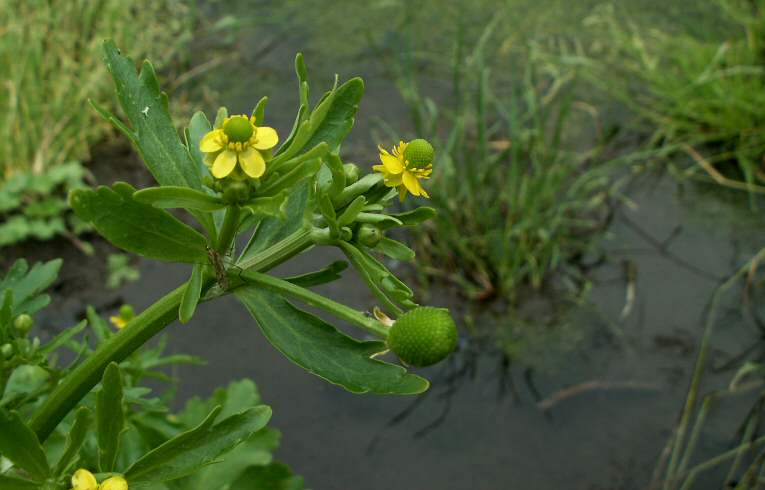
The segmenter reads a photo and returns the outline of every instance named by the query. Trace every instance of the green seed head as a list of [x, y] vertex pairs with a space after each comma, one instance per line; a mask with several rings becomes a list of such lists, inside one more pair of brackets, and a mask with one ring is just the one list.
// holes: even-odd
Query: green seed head
[[455, 323], [447, 309], [430, 307], [419, 307], [405, 313], [398, 318], [391, 328], [388, 339], [388, 346], [401, 360], [410, 365], [420, 367], [432, 365], [442, 360], [450, 354], [456, 346], [457, 338], [457, 331]]
[[408, 167], [419, 168], [423, 168], [433, 163], [434, 157], [434, 150], [431, 144], [427, 141], [423, 139], [415, 139], [408, 143], [404, 151], [404, 158], [408, 163]]
[[245, 142], [249, 140], [253, 133], [253, 129], [249, 119], [245, 116], [233, 116], [223, 125], [223, 130], [230, 141], [237, 142]]
[[133, 307], [129, 305], [125, 304], [120, 307], [119, 312], [119, 316], [123, 319], [127, 321], [131, 320], [135, 317], [135, 313]]
[[356, 164], [352, 163], [347, 163], [343, 166], [345, 177], [345, 181], [346, 186], [350, 185], [358, 181], [360, 172], [359, 173], [359, 168]]
[[236, 180], [231, 180], [225, 183], [223, 195], [223, 199], [226, 203], [233, 204], [237, 204], [245, 202], [250, 198], [250, 188], [247, 182]]
[[16, 330], [21, 334], [25, 334], [29, 332], [33, 326], [34, 322], [31, 316], [27, 314], [21, 314], [15, 318], [13, 325]]
[[375, 247], [381, 241], [383, 234], [381, 230], [376, 226], [368, 223], [363, 223], [359, 228], [356, 235], [357, 237], [357, 241], [361, 244], [371, 248]]

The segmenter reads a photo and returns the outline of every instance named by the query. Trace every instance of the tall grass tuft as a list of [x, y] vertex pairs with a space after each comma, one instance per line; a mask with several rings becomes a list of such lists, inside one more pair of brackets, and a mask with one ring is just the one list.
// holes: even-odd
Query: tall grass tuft
[[[597, 129], [597, 114], [593, 108], [578, 103], [573, 96], [574, 73], [558, 71], [553, 66], [537, 64], [534, 45], [523, 51], [528, 60], [520, 64], [512, 86], [492, 86], [492, 70], [507, 64], [501, 53], [486, 53], [493, 37], [489, 27], [472, 50], [456, 47], [452, 69], [452, 102], [438, 105], [424, 94], [415, 61], [399, 58], [396, 67], [398, 87], [409, 108], [417, 136], [432, 139], [437, 150], [434, 176], [427, 186], [439, 216], [415, 236], [417, 264], [425, 274], [454, 282], [469, 296], [481, 298], [499, 296], [514, 300], [522, 284], [541, 289], [553, 275], [574, 290], [580, 289], [584, 281], [576, 264], [594, 245], [593, 237], [603, 230], [609, 214], [609, 200], [614, 191], [613, 166], [604, 160], [605, 140]], [[594, 145], [582, 144], [586, 140], [597, 141]]]
[[0, 182], [19, 172], [43, 173], [49, 168], [72, 160], [81, 161], [88, 158], [90, 145], [105, 135], [109, 128], [88, 105], [88, 99], [109, 100], [110, 81], [101, 57], [100, 46], [104, 38], [113, 38], [121, 45], [131, 47], [131, 54], [139, 59], [148, 54], [162, 65], [186, 42], [190, 33], [184, 24], [188, 8], [179, 0], [141, 1], [126, 2], [121, 0], [73, 0], [61, 1], [39, 0], [6, 0], [0, 13], [0, 106], [3, 110], [0, 119]]
[[642, 119], [655, 144], [689, 155], [694, 166], [683, 169], [686, 175], [710, 177], [722, 185], [762, 192], [765, 175], [762, 170], [765, 147], [765, 28], [765, 5], [762, 1], [736, 0], [715, 0], [719, 7], [717, 28], [704, 35], [684, 27], [673, 31], [640, 26], [622, 18], [612, 4], [606, 4], [595, 10], [586, 22], [587, 30], [600, 33], [598, 40], [568, 60], [586, 66], [591, 79], [617, 98]]

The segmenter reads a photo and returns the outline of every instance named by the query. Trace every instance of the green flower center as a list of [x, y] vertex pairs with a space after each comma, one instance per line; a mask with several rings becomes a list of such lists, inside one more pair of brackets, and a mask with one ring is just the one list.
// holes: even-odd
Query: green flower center
[[401, 360], [410, 365], [420, 367], [434, 364], [442, 360], [452, 352], [456, 345], [458, 336], [456, 326], [448, 310], [440, 308], [428, 307], [418, 307], [401, 315], [390, 329], [388, 340], [388, 346]]
[[408, 162], [408, 166], [414, 168], [423, 168], [433, 163], [434, 155], [434, 150], [431, 144], [427, 141], [423, 139], [415, 139], [408, 143], [404, 151], [404, 159]]
[[246, 116], [232, 116], [224, 125], [223, 130], [230, 141], [243, 143], [248, 141], [253, 134], [253, 127], [249, 120]]

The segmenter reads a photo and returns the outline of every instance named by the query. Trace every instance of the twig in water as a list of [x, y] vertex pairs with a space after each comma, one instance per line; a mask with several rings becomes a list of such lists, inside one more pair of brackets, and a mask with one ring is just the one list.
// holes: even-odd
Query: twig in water
[[625, 382], [613, 382], [601, 380], [592, 380], [560, 390], [537, 403], [537, 408], [543, 411], [548, 411], [561, 402], [582, 394], [598, 390], [628, 389], [658, 391], [659, 387], [655, 384], [629, 381]]

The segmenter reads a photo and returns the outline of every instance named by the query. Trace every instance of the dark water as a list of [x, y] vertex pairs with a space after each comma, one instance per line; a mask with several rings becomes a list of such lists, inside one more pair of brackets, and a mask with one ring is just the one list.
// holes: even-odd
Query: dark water
[[[512, 347], [518, 355], [508, 364], [496, 338], [463, 336], [458, 352], [445, 363], [421, 372], [434, 382], [429, 392], [416, 398], [353, 395], [308, 374], [286, 360], [266, 342], [251, 318], [232, 297], [201, 306], [191, 324], [168, 327], [171, 351], [200, 355], [208, 360], [207, 366], [186, 366], [176, 369], [181, 382], [179, 399], [210, 394], [216, 387], [243, 377], [253, 378], [274, 411], [273, 425], [284, 432], [278, 457], [303, 476], [310, 487], [324, 490], [409, 488], [414, 489], [639, 489], [648, 483], [660, 453], [675, 424], [683, 402], [710, 297], [720, 281], [757, 251], [765, 236], [744, 203], [691, 186], [680, 190], [670, 179], [646, 177], [628, 193], [636, 206], [619, 211], [606, 239], [607, 262], [594, 270], [594, 287], [587, 307], [576, 309], [564, 319], [565, 327], [523, 326], [529, 334]], [[247, 49], [272, 35], [282, 35], [289, 30], [274, 22], [244, 36], [237, 48], [244, 52], [240, 61], [201, 80], [223, 94], [220, 100], [234, 112], [248, 112], [262, 94], [271, 93], [268, 121], [286, 136], [298, 98], [290, 60], [300, 48], [317, 55], [316, 46], [301, 46], [302, 36], [290, 35], [255, 59], [247, 57]], [[369, 135], [381, 120], [404, 121], [407, 115], [382, 65], [362, 55], [349, 58], [341, 77], [364, 75], [368, 89], [345, 153], [362, 162], [374, 154], [376, 140]], [[711, 361], [718, 364], [757, 341], [756, 332], [739, 311], [740, 298], [735, 291], [724, 302]], [[187, 268], [146, 261], [141, 264], [142, 279], [120, 292], [123, 300], [141, 309], [188, 278]], [[720, 406], [704, 432], [696, 459], [727, 449], [743, 413], [753, 400], [741, 397]], [[319, 288], [323, 293], [363, 310], [376, 304], [352, 270], [341, 281]], [[321, 248], [306, 253], [279, 270], [280, 274], [314, 270], [340, 257], [334, 250]], [[635, 307], [621, 322], [627, 285], [623, 264], [630, 262], [637, 270]], [[473, 311], [483, 330], [516, 331], [516, 320]], [[312, 74], [315, 97], [331, 84], [332, 71], [320, 65]], [[704, 389], [723, 386], [734, 373], [725, 372], [708, 375]], [[452, 295], [432, 290], [431, 301], [464, 310]], [[554, 398], [563, 388], [582, 387], [572, 395]], [[537, 402], [551, 398], [559, 401], [542, 411]], [[720, 488], [717, 483], [701, 481], [695, 488]], [[198, 107], [211, 113], [216, 109], [200, 103]]]
[[[179, 368], [180, 398], [211, 393], [216, 387], [243, 376], [253, 378], [274, 411], [273, 425], [284, 432], [279, 456], [316, 489], [449, 488], [630, 489], [644, 487], [681, 408], [703, 322], [704, 309], [720, 279], [755, 252], [765, 234], [754, 232], [743, 209], [689, 188], [682, 193], [667, 179], [645, 182], [631, 193], [637, 207], [617, 215], [607, 245], [611, 262], [597, 269], [591, 308], [579, 309], [557, 337], [554, 329], [538, 342], [529, 341], [527, 348], [543, 357], [549, 342], [553, 363], [535, 362], [527, 354], [507, 367], [494, 343], [463, 338], [458, 353], [446, 363], [422, 372], [433, 380], [432, 390], [418, 398], [363, 396], [350, 394], [300, 370], [270, 347], [244, 309], [232, 297], [201, 306], [191, 325], [169, 327], [171, 350], [205, 357], [209, 365]], [[141, 308], [186, 279], [186, 268], [144, 261], [141, 280], [121, 292], [126, 301]], [[736, 309], [740, 299], [734, 294], [726, 300], [716, 339], [713, 363], [726, 359], [756, 341], [755, 333]], [[712, 417], [697, 454], [702, 458], [726, 449], [751, 398], [743, 397], [723, 405]], [[352, 271], [343, 280], [323, 287], [322, 292], [364, 310], [375, 303]], [[332, 249], [319, 248], [302, 255], [278, 272], [291, 273], [315, 269], [339, 257]], [[637, 299], [633, 310], [624, 322], [616, 321], [624, 304], [626, 287], [621, 260], [631, 260], [637, 267]], [[592, 381], [600, 387], [562, 398], [545, 412], [537, 406], [538, 396], [546, 399], [562, 389]], [[727, 383], [733, 372], [709, 375], [707, 388]], [[433, 294], [435, 302], [460, 308], [448, 295]], [[512, 328], [511, 320], [494, 319], [498, 328]], [[659, 249], [645, 237], [661, 242], [673, 238]]]

